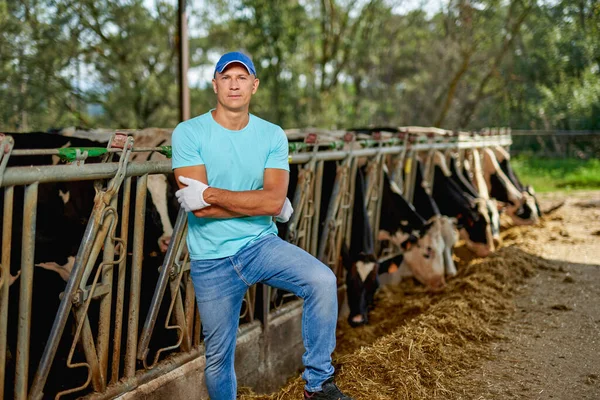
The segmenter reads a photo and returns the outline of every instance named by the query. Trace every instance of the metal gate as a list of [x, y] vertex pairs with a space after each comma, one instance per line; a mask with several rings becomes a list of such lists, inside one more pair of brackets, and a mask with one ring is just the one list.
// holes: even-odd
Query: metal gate
[[[132, 136], [116, 133], [106, 149], [100, 149], [98, 163], [84, 162], [86, 150], [74, 151], [74, 161], [67, 165], [55, 165], [6, 167], [10, 158], [28, 154], [57, 154], [47, 150], [12, 150], [13, 138], [6, 136], [1, 140], [0, 181], [4, 197], [0, 286], [0, 394], [17, 399], [64, 398], [112, 398], [202, 355], [201, 322], [196, 309], [185, 238], [186, 222], [185, 213], [179, 211], [170, 245], [157, 271], [147, 271], [144, 250], [145, 218], [149, 175], [171, 174], [171, 160], [140, 162], [130, 162], [132, 152], [151, 150], [169, 154], [165, 148], [135, 148]], [[340, 268], [339, 257], [342, 242], [349, 244], [356, 169], [363, 164], [367, 172], [365, 201], [377, 246], [383, 172], [385, 166], [410, 200], [414, 176], [411, 167], [419, 154], [439, 150], [454, 150], [511, 144], [510, 134], [504, 131], [486, 135], [457, 134], [427, 135], [409, 128], [390, 134], [365, 136], [361, 133], [296, 131], [299, 141], [290, 141], [290, 164], [298, 164], [299, 172], [295, 195], [292, 201], [295, 212], [288, 224], [286, 239], [316, 256], [336, 272], [341, 293], [343, 292], [344, 270]], [[36, 222], [45, 216], [37, 214], [39, 189], [43, 184], [92, 180], [96, 192], [94, 203], [68, 279], [56, 294], [59, 308], [46, 310], [54, 319], [48, 335], [37, 339], [45, 343], [41, 355], [30, 354], [32, 335], [32, 300], [36, 295], [33, 284], [38, 273], [34, 265]], [[264, 331], [269, 329], [270, 316], [288, 301], [296, 301], [295, 297], [260, 286], [248, 290], [240, 319], [241, 324], [259, 321]], [[320, 215], [325, 164], [335, 167], [336, 173], [326, 214]], [[152, 273], [157, 275], [152, 301], [141, 304], [140, 295], [143, 278]], [[21, 248], [20, 275], [11, 290], [11, 253], [17, 247]], [[53, 369], [72, 372], [61, 376], [74, 379], [56, 384], [48, 392], [48, 379]], [[22, 213], [22, 236], [19, 243], [13, 243], [13, 219], [15, 213]], [[157, 347], [153, 343], [158, 328], [163, 332], [170, 332], [174, 340]], [[15, 190], [23, 191], [23, 205], [14, 203]], [[17, 315], [11, 320], [19, 323], [9, 326], [9, 309], [16, 309]], [[140, 322], [140, 313], [147, 316]]]

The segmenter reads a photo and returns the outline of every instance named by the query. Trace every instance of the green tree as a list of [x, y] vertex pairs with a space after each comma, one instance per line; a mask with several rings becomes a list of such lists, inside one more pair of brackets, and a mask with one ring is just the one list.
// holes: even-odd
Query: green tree
[[69, 25], [69, 21], [63, 17], [63, 5], [47, 1], [24, 1], [22, 2], [3, 2], [0, 6], [0, 20], [2, 28], [0, 32], [0, 82], [0, 102], [1, 128], [5, 130], [28, 130], [56, 126], [76, 124], [80, 119], [78, 107], [80, 95], [72, 83], [77, 59], [79, 30]]
[[176, 9], [166, 2], [156, 2], [156, 7], [152, 10], [147, 9], [142, 0], [135, 0], [119, 2], [108, 0], [85, 0], [78, 3], [78, 21], [85, 29], [83, 57], [86, 64], [92, 66], [92, 71], [97, 77], [96, 85], [86, 92], [89, 102], [101, 105], [105, 112], [96, 124], [118, 128], [140, 128], [154, 126], [174, 126], [178, 119], [177, 52], [174, 39], [176, 34]]

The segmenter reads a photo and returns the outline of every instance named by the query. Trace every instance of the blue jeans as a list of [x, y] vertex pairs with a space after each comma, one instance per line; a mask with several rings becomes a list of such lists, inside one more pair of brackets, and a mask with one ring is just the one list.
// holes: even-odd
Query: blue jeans
[[232, 400], [236, 398], [237, 385], [234, 367], [234, 357], [240, 310], [245, 293], [250, 286], [260, 282], [292, 293], [303, 299], [302, 334], [305, 351], [302, 358], [305, 370], [302, 376], [306, 382], [305, 389], [311, 391], [321, 390], [321, 384], [333, 375], [334, 369], [331, 363], [331, 355], [335, 347], [338, 304], [336, 278], [332, 270], [308, 253], [274, 235], [269, 235], [243, 248], [233, 256], [208, 260], [192, 260], [191, 265], [191, 276], [193, 281], [205, 338], [206, 358], [205, 378], [209, 395], [212, 400]]

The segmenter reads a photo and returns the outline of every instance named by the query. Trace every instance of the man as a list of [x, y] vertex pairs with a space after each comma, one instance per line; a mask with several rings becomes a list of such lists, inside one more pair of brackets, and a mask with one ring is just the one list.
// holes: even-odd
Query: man
[[210, 398], [214, 400], [235, 400], [237, 387], [234, 366], [234, 354], [240, 309], [245, 292], [250, 286], [259, 282], [294, 293], [304, 300], [303, 324], [305, 399], [349, 399], [333, 383], [333, 368], [330, 355], [334, 351], [338, 304], [335, 276], [329, 268], [301, 249], [279, 238], [273, 217], [280, 222], [287, 222], [294, 210], [286, 196], [289, 180], [288, 145], [286, 136], [281, 128], [249, 113], [249, 104], [259, 85], [254, 65], [249, 57], [239, 52], [231, 52], [222, 56], [216, 65], [212, 82], [217, 99], [216, 107], [207, 113], [179, 124], [172, 135], [172, 166], [180, 188], [176, 194], [181, 205], [188, 213], [188, 247], [191, 260], [191, 271], [205, 338], [206, 356], [205, 378]]

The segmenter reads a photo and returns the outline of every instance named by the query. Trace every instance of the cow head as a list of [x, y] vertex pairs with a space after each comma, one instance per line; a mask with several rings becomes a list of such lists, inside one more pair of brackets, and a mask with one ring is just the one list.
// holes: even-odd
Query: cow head
[[440, 220], [434, 219], [422, 228], [418, 238], [412, 238], [403, 243], [404, 252], [403, 262], [412, 273], [417, 280], [425, 285], [432, 291], [438, 291], [443, 289], [446, 285], [445, 278], [445, 270], [443, 257], [443, 253], [445, 245]]
[[539, 220], [539, 214], [538, 207], [536, 203], [535, 199], [532, 195], [525, 191], [521, 193], [523, 200], [521, 204], [507, 206], [505, 211], [515, 225], [532, 225], [536, 224]]
[[487, 205], [484, 201], [476, 201], [470, 210], [464, 214], [457, 215], [457, 226], [459, 230], [459, 235], [465, 242], [466, 247], [473, 252], [479, 257], [486, 257], [495, 250], [490, 223]]
[[483, 149], [483, 169], [485, 181], [489, 192], [491, 196], [500, 200], [519, 207], [523, 202], [523, 196], [515, 186], [505, 174], [499, 164], [494, 153], [491, 149]]
[[528, 186], [525, 186], [525, 192], [530, 196], [533, 198], [533, 204], [535, 204], [535, 209], [538, 217], [539, 219], [542, 215], [541, 209], [537, 200], [537, 199], [534, 188], [530, 185], [526, 185]]

